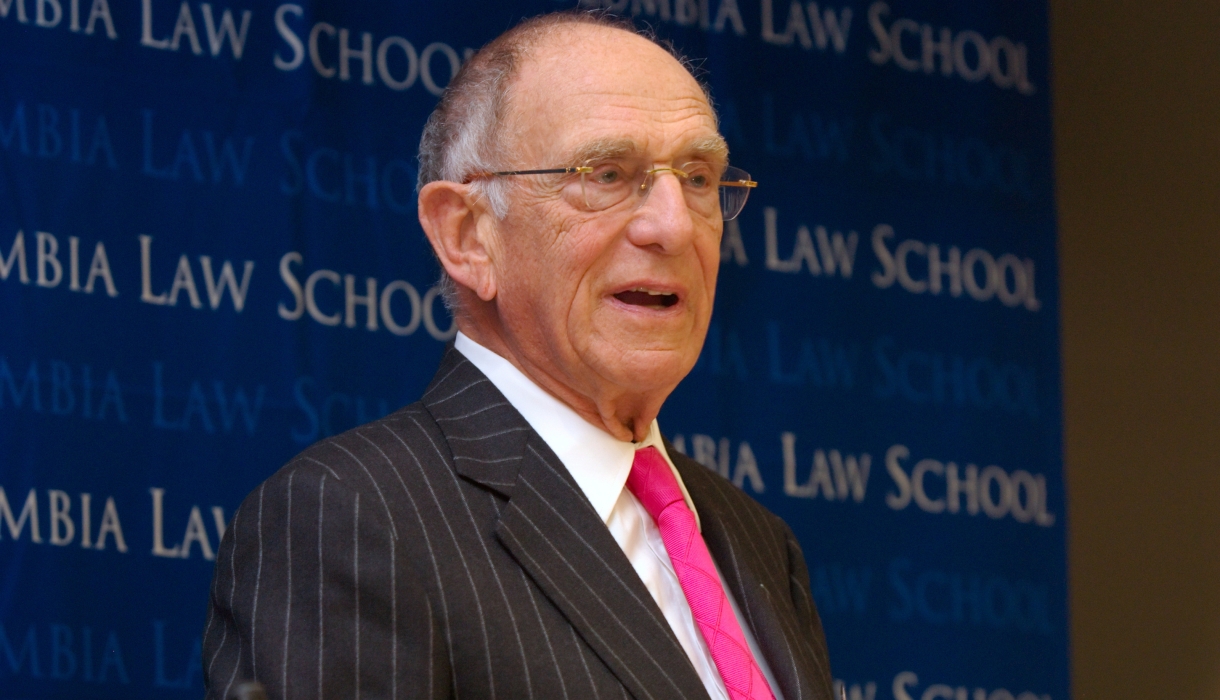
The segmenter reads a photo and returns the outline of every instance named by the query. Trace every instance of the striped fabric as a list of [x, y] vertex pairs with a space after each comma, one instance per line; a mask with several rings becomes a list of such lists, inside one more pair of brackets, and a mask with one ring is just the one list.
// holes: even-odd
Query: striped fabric
[[[242, 680], [259, 680], [272, 698], [567, 698], [578, 700], [708, 698], [702, 684], [658, 608], [608, 530], [552, 451], [476, 368], [451, 347], [422, 400], [387, 417], [311, 446], [251, 493], [234, 516], [218, 554], [202, 648], [207, 698], [224, 700]], [[831, 700], [831, 680], [824, 639], [799, 546], [786, 525], [724, 479], [668, 447], [703, 521], [703, 534], [787, 700]]]

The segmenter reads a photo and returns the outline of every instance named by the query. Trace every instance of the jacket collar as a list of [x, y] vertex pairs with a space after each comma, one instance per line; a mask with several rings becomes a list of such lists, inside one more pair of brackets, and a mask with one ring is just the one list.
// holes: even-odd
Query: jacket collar
[[524, 419], [486, 377], [459, 352], [450, 345], [443, 357], [436, 375], [424, 393], [422, 403], [431, 414], [445, 436], [454, 459], [454, 467], [459, 474], [504, 496], [511, 498], [531, 430]]
[[663, 615], [605, 525], [558, 458], [497, 389], [472, 363], [450, 346], [433, 381], [423, 395], [423, 403], [445, 434], [458, 474], [507, 498], [494, 533], [546, 597], [555, 605], [635, 698], [661, 700], [671, 698], [707, 699], [706, 691]]
[[[602, 520], [559, 459], [485, 375], [451, 345], [422, 400], [446, 437], [457, 474], [508, 499], [494, 530], [497, 538], [635, 698], [707, 698], [705, 689], [657, 606]], [[791, 610], [789, 582], [782, 577], [766, 576], [754, 550], [759, 543], [742, 539], [749, 525], [732, 520], [736, 511], [725, 499], [709, 470], [665, 444], [697, 509], [703, 513], [703, 535], [768, 662], [785, 699], [821, 698], [824, 685], [810, 675], [828, 675], [815, 650], [809, 648]]]

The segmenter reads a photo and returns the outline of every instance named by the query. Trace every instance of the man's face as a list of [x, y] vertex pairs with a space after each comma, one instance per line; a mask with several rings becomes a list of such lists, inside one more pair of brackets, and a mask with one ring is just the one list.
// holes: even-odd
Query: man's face
[[[581, 199], [578, 176], [525, 176], [511, 179], [508, 214], [498, 225], [494, 258], [497, 307], [517, 356], [571, 390], [597, 402], [616, 394], [668, 392], [692, 369], [702, 346], [713, 306], [722, 224], [719, 214], [701, 215], [688, 208], [679, 178], [661, 172], [640, 207], [635, 197], [603, 211], [590, 211]], [[495, 166], [534, 169], [580, 165], [589, 154], [614, 152], [620, 160], [645, 163], [647, 168], [678, 167], [695, 159], [722, 166], [727, 155], [701, 88], [676, 61], [656, 45], [629, 33], [600, 27], [576, 26], [530, 58], [512, 87], [502, 146], [506, 161]]]

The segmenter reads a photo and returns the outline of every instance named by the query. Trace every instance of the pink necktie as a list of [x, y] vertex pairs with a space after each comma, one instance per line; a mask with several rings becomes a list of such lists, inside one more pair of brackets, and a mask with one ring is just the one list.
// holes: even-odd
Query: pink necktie
[[750, 650], [721, 583], [712, 559], [675, 477], [664, 457], [653, 446], [636, 451], [632, 468], [626, 485], [648, 512], [658, 526], [662, 539], [696, 622], [732, 700], [775, 700], [771, 690]]

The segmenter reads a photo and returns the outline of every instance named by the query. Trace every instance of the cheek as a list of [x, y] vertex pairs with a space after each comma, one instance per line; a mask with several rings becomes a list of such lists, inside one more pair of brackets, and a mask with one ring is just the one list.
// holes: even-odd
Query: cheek
[[531, 288], [540, 284], [539, 271], [553, 270], [556, 264], [562, 261], [560, 247], [564, 232], [542, 210], [546, 208], [532, 198], [523, 197], [512, 201], [508, 216], [501, 222], [498, 238], [502, 254], [499, 260], [498, 271], [505, 281], [504, 288]]
[[549, 335], [563, 332], [562, 326], [586, 326], [595, 302], [593, 291], [596, 287], [596, 267], [600, 259], [595, 233], [582, 226], [582, 221], [554, 212], [520, 219], [506, 230], [504, 264], [500, 266], [506, 298], [519, 313], [527, 315], [529, 325], [553, 329], [542, 333]]
[[[591, 239], [573, 241], [574, 245], [567, 251], [569, 257], [563, 263], [563, 270], [567, 277], [558, 281], [565, 291], [569, 307], [568, 311], [570, 323], [576, 326], [587, 326], [601, 307], [604, 285], [600, 282], [607, 278], [611, 260], [611, 256], [604, 254], [603, 246], [599, 246]], [[588, 331], [587, 327], [582, 330]]]
[[710, 318], [711, 310], [711, 305], [714, 299], [720, 266], [720, 239], [718, 235], [710, 234], [699, 247], [698, 255], [702, 276], [703, 287], [708, 307], [705, 312]]

